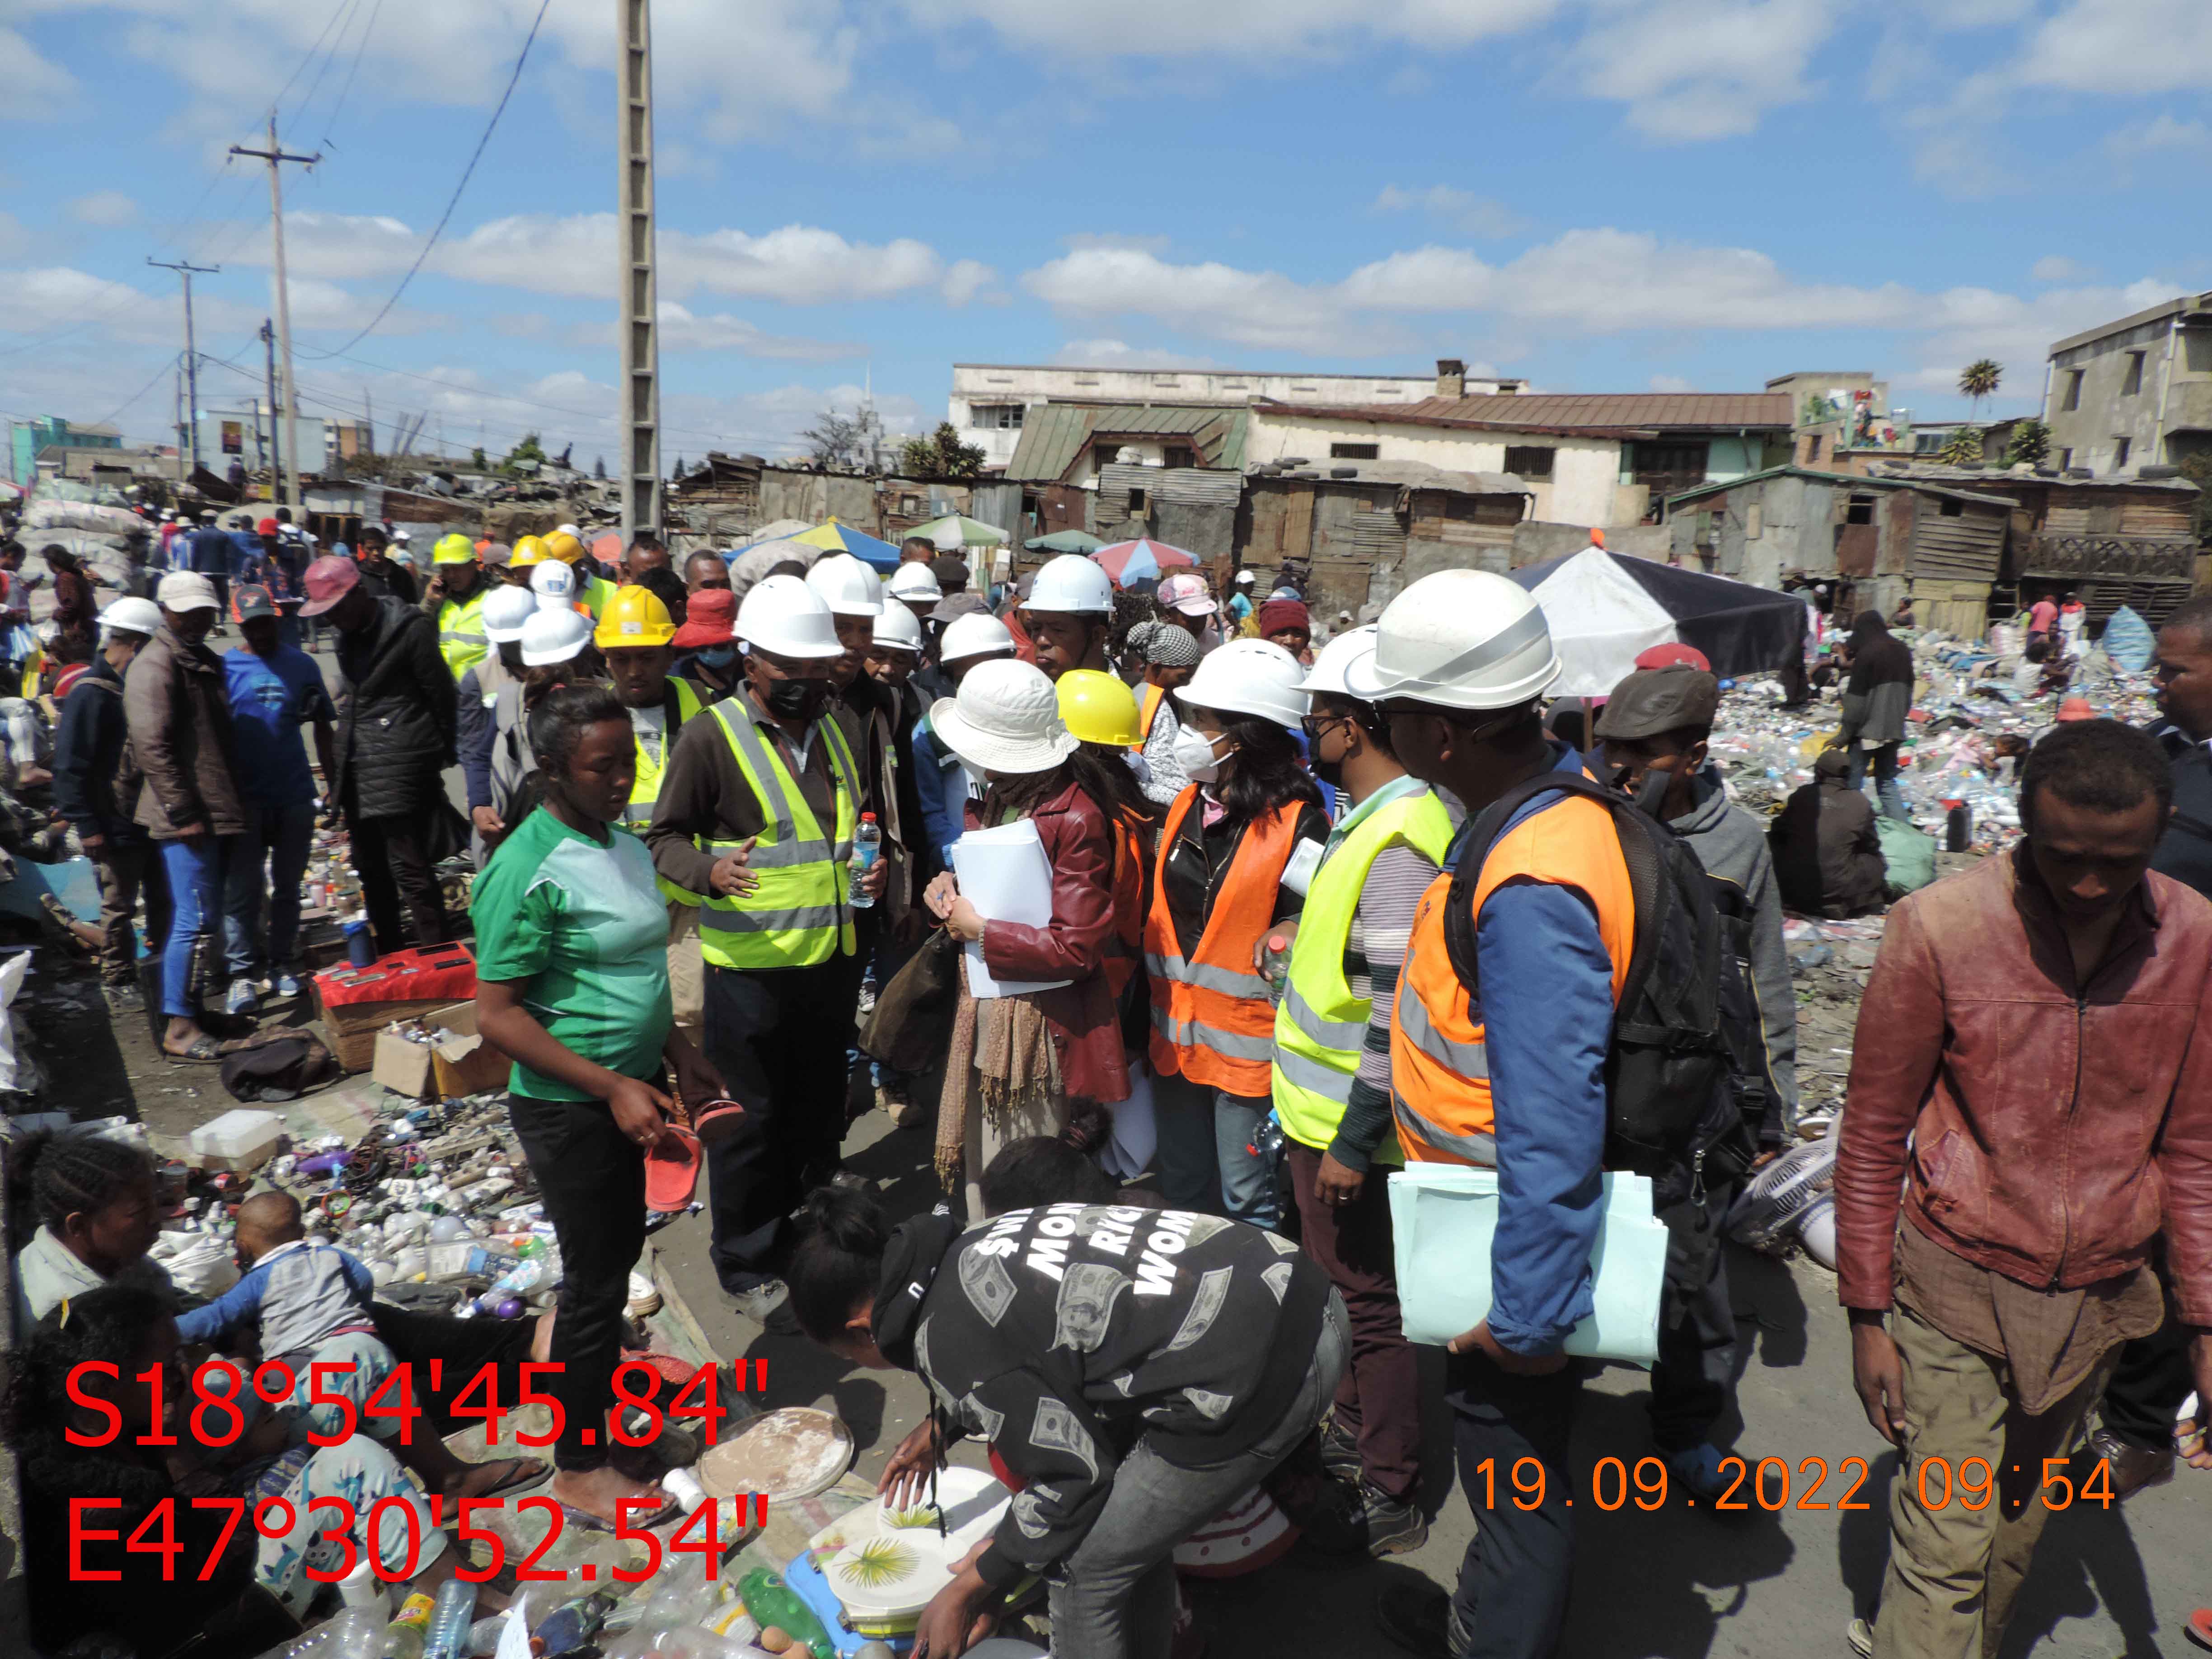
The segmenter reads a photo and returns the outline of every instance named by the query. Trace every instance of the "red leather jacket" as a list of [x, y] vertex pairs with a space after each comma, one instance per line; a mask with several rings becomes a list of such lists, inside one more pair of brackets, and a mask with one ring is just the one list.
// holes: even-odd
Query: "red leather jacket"
[[2030, 1286], [2074, 1290], [2140, 1266], [2163, 1228], [2170, 1280], [2186, 1323], [2212, 1326], [2212, 905], [2182, 884], [2153, 872], [2121, 923], [2104, 964], [2080, 988], [2053, 903], [2021, 850], [1941, 881], [1894, 907], [1861, 1008], [1834, 1182], [1840, 1300], [1847, 1308], [1887, 1309], [1892, 1300], [1894, 1231], [1901, 1201], [1906, 1222], [1957, 1255]]
[[[1128, 1097], [1129, 1086], [1115, 1004], [1103, 969], [1114, 935], [1115, 834], [1104, 813], [1079, 787], [1072, 785], [1030, 815], [1053, 866], [1052, 919], [1042, 927], [993, 921], [987, 923], [981, 944], [985, 963], [994, 977], [1020, 980], [1072, 979], [1073, 983], [1033, 995], [1057, 1042], [1066, 1093], [1109, 1104]], [[981, 828], [978, 801], [968, 802], [967, 827]]]

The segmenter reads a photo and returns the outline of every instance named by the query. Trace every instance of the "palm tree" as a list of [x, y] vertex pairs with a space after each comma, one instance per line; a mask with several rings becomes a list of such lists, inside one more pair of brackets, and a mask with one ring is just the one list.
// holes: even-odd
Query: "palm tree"
[[1958, 383], [1960, 392], [1970, 398], [1972, 412], [1978, 416], [1979, 404], [1984, 398], [1992, 397], [1998, 389], [2003, 371], [2002, 366], [1991, 359], [1983, 358], [1971, 362], [1961, 371]]

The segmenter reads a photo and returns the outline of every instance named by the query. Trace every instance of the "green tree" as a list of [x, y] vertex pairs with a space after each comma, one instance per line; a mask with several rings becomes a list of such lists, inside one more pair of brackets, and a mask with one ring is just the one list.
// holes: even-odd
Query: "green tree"
[[2047, 459], [2051, 447], [2051, 432], [2047, 424], [2036, 418], [2027, 418], [2015, 425], [2005, 457], [2007, 465], [2039, 465]]
[[1978, 416], [1982, 401], [1995, 395], [1999, 387], [2003, 372], [2002, 366], [1991, 359], [1983, 358], [1971, 362], [1961, 371], [1958, 383], [1960, 393], [1970, 398], [1972, 412]]
[[593, 472], [595, 479], [605, 480], [608, 477], [604, 457], [595, 458]]
[[512, 473], [520, 472], [521, 462], [542, 464], [548, 459], [540, 443], [538, 434], [531, 433], [525, 435], [509, 453], [501, 464], [501, 470]]
[[1947, 441], [1940, 453], [1940, 459], [1945, 465], [1961, 465], [1982, 461], [1984, 458], [1984, 434], [1980, 428], [1964, 425]]
[[972, 478], [980, 473], [986, 456], [981, 448], [963, 443], [951, 422], [943, 422], [929, 437], [908, 439], [901, 446], [901, 471], [921, 478]]
[[480, 446], [472, 451], [471, 465], [478, 471], [489, 471], [489, 465], [484, 450]]

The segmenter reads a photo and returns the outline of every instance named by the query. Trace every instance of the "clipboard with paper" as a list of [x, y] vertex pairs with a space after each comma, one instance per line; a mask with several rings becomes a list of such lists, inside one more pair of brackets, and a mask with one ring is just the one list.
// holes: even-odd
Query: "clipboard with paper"
[[[960, 890], [984, 919], [1041, 927], [1051, 921], [1052, 867], [1032, 821], [1023, 819], [996, 828], [967, 831], [949, 849]], [[1040, 981], [996, 981], [987, 969], [980, 941], [966, 944], [967, 981], [970, 994], [980, 1000], [1024, 994], [1068, 985], [1067, 978]]]
[[[1489, 1313], [1492, 1295], [1492, 1246], [1499, 1212], [1496, 1170], [1455, 1164], [1421, 1164], [1389, 1175], [1389, 1188], [1403, 1333], [1410, 1342], [1440, 1346], [1481, 1322]], [[1607, 1172], [1602, 1177], [1601, 1218], [1592, 1255], [1594, 1309], [1562, 1344], [1566, 1353], [1649, 1366], [1656, 1361], [1668, 1242], [1667, 1229], [1653, 1214], [1650, 1179], [1638, 1174]]]

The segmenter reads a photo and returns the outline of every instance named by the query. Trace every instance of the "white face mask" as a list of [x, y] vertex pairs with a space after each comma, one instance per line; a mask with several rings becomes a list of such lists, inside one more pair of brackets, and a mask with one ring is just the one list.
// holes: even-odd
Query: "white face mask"
[[1173, 757], [1186, 776], [1196, 782], [1211, 782], [1218, 777], [1220, 763], [1214, 755], [1214, 739], [1187, 726], [1178, 730], [1172, 744]]

